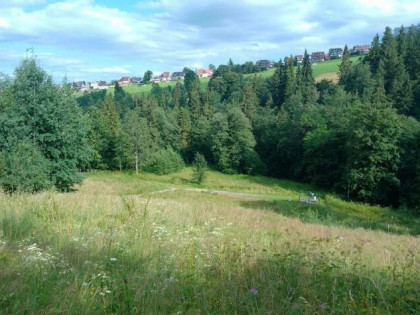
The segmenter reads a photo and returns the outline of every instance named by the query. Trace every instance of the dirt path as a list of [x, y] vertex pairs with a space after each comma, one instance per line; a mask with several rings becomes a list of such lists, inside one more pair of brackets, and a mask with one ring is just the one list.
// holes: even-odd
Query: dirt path
[[177, 188], [173, 187], [168, 189], [157, 191], [151, 192], [144, 195], [151, 195], [164, 193], [169, 192], [181, 191], [194, 192], [206, 193], [213, 194], [228, 196], [235, 197], [248, 198], [253, 199], [257, 199], [261, 198], [259, 195], [255, 194], [251, 194], [221, 190], [208, 189], [194, 188]]

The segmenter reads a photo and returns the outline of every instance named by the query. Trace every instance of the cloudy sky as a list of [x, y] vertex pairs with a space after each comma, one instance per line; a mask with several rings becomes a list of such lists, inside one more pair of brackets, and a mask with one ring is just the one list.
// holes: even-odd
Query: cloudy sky
[[231, 57], [235, 63], [265, 59], [278, 60], [286, 55], [303, 53], [305, 47], [310, 51], [327, 50], [331, 47], [343, 47], [346, 43], [350, 46], [358, 44], [369, 44], [376, 33], [383, 33], [385, 26], [395, 27], [420, 23], [420, 4], [418, 0], [344, 0], [336, 1], [314, 0], [171, 0], [12, 0], [0, 0], [0, 73], [11, 74], [22, 59], [33, 53], [26, 51], [32, 47], [42, 67], [59, 82], [65, 75], [70, 80], [106, 80], [117, 79], [124, 75], [141, 77], [148, 68], [156, 74], [163, 71], [181, 71], [184, 66], [195, 68], [207, 67], [209, 63], [225, 64]]

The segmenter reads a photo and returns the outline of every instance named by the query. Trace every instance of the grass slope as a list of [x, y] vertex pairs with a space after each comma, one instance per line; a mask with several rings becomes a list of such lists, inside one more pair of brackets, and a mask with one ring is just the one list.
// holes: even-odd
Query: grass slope
[[[339, 70], [339, 66], [341, 63], [341, 59], [336, 59], [312, 65], [313, 73], [314, 78], [322, 77], [320, 79], [326, 78], [335, 81], [338, 79], [336, 74]], [[152, 86], [151, 84], [147, 85], [130, 85], [122, 88], [126, 91], [133, 95], [137, 95], [146, 94], [150, 93]], [[265, 78], [268, 78], [272, 76], [275, 70], [271, 68], [270, 70], [255, 74], [247, 74], [243, 76], [248, 77], [252, 77], [255, 75]], [[160, 87], [164, 88], [168, 86], [174, 87], [177, 82], [163, 82], [159, 83]], [[202, 90], [206, 88], [210, 79], [205, 78], [200, 80]], [[359, 57], [351, 57], [352, 62], [358, 62]], [[112, 94], [114, 89], [110, 88], [108, 91]]]
[[[332, 196], [320, 193], [322, 197], [320, 206], [303, 205], [296, 200], [311, 187], [286, 181], [241, 175], [230, 176], [211, 171], [202, 192], [194, 191], [197, 186], [190, 184], [191, 170], [186, 169], [180, 173], [160, 176], [150, 174], [94, 173], [88, 175], [83, 185], [76, 192], [64, 194], [51, 192], [34, 195], [0, 196], [2, 206], [0, 210], [0, 313], [75, 313], [80, 314], [139, 313], [190, 314], [213, 313], [229, 314], [336, 313], [350, 314], [365, 313], [418, 313], [420, 293], [420, 244], [419, 233], [419, 219], [394, 212], [388, 209], [344, 202]], [[244, 193], [231, 195], [218, 193], [214, 190], [225, 190]]]

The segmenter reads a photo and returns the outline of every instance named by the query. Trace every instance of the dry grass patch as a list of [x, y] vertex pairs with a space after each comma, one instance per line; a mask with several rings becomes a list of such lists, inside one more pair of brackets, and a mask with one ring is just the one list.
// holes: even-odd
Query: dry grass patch
[[[183, 190], [187, 185], [188, 170], [171, 176], [157, 177], [147, 174], [136, 175], [106, 174], [90, 176], [76, 192], [65, 194], [50, 192], [36, 195], [0, 196], [3, 207], [0, 211], [0, 313], [46, 313], [63, 312], [87, 314], [96, 313], [240, 313], [380, 313], [415, 313], [419, 311], [420, 257], [420, 240], [417, 236], [399, 235], [359, 228], [345, 228], [335, 225], [334, 221], [304, 222], [302, 218], [290, 216], [290, 210], [297, 205], [287, 199], [298, 194], [301, 186], [290, 184], [291, 190], [283, 182], [260, 178], [233, 176], [229, 179], [223, 175], [212, 173], [209, 188], [231, 187], [238, 191], [255, 193], [261, 191], [261, 202], [242, 197]], [[158, 194], [148, 194], [154, 189], [159, 190], [175, 186], [181, 189]], [[314, 208], [296, 208], [309, 214], [318, 221]], [[286, 195], [265, 202], [279, 191]], [[340, 208], [345, 205], [330, 200], [330, 204]], [[277, 210], [290, 207], [283, 212]]]

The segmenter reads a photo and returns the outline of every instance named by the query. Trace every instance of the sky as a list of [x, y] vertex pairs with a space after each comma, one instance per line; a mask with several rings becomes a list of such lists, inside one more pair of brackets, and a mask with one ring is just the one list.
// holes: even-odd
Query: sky
[[392, 28], [420, 23], [420, 2], [416, 0], [344, 0], [336, 1], [314, 0], [230, 0], [123, 0], [119, 1], [103, 0], [0, 0], [0, 72], [7, 75], [13, 75], [14, 70], [25, 57], [36, 57], [41, 67], [59, 83], [65, 76], [68, 81], [90, 81], [119, 79], [123, 76], [143, 76], [145, 71], [151, 70], [155, 73], [181, 71], [186, 66], [192, 69], [207, 68], [210, 63], [215, 65], [226, 64], [230, 57], [236, 63], [266, 59], [277, 61], [285, 56], [303, 54], [304, 50], [313, 51], [326, 51], [330, 48], [366, 44], [370, 44], [376, 33], [383, 34], [386, 25]]

